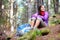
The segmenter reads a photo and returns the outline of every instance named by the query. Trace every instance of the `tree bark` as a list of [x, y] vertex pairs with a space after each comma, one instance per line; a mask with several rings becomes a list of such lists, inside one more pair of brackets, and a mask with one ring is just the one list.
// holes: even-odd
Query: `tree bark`
[[53, 0], [54, 4], [54, 9], [55, 13], [58, 13], [58, 7], [59, 1], [57, 0]]
[[11, 2], [11, 6], [10, 13], [10, 18], [11, 28], [11, 32], [14, 32], [13, 20], [13, 0], [9, 1]]
[[58, 5], [58, 13], [60, 13], [60, 0], [59, 0]]
[[31, 0], [29, 0], [28, 3], [28, 19], [31, 18], [31, 11], [32, 13], [31, 8]]
[[2, 16], [2, 0], [0, 0], [0, 16]]
[[51, 0], [48, 0], [48, 11], [50, 14], [50, 8]]

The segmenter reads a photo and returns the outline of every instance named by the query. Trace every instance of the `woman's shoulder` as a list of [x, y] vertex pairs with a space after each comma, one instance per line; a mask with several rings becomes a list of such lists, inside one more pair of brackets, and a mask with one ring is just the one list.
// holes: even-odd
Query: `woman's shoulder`
[[45, 13], [48, 13], [48, 11], [45, 11]]
[[48, 11], [45, 11], [45, 14], [48, 18], [49, 16], [49, 15]]

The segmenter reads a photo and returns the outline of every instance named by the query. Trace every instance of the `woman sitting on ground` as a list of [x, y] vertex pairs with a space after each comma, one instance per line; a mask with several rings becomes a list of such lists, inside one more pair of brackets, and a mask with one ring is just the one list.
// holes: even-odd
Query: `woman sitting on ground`
[[48, 20], [49, 16], [47, 11], [45, 11], [45, 9], [44, 5], [41, 5], [40, 7], [39, 5], [38, 12], [36, 12], [36, 13], [32, 15], [31, 19], [31, 23], [30, 23], [32, 28], [34, 28], [34, 29], [38, 27], [44, 27], [48, 26]]

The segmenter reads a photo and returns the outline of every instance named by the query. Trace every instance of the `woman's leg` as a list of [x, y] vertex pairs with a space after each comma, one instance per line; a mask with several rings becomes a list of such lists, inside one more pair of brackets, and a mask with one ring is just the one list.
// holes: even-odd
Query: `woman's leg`
[[31, 27], [33, 27], [35, 22], [35, 20], [32, 20], [30, 23]]
[[31, 18], [29, 23], [33, 29], [35, 22], [36, 18]]
[[37, 28], [40, 24], [40, 20], [37, 19], [35, 24], [34, 27]]
[[47, 27], [46, 23], [42, 21], [41, 20], [41, 24], [43, 27]]
[[43, 27], [46, 27], [46, 25], [41, 18], [37, 18], [36, 23], [35, 22], [34, 28], [37, 28], [39, 25]]
[[34, 24], [34, 28], [37, 28], [40, 24], [42, 19], [41, 19], [40, 15], [38, 15], [36, 21], [35, 26]]

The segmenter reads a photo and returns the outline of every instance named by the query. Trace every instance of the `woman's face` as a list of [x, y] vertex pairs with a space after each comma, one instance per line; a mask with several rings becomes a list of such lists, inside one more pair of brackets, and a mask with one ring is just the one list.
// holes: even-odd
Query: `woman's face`
[[45, 7], [42, 5], [41, 7], [41, 11], [45, 11]]

